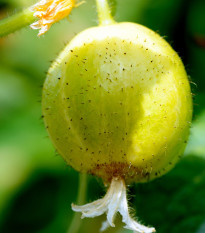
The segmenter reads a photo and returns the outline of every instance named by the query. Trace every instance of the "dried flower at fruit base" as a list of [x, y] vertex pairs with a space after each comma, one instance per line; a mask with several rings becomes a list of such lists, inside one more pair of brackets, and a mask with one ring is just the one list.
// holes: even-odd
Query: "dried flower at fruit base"
[[72, 204], [72, 209], [77, 212], [81, 212], [82, 213], [82, 217], [81, 218], [89, 217], [91, 218], [99, 216], [105, 213], [107, 213], [107, 221], [103, 222], [102, 226], [100, 230], [101, 232], [106, 230], [107, 228], [111, 227], [115, 227], [114, 220], [118, 212], [120, 213], [122, 217], [122, 221], [127, 225], [123, 228], [125, 228], [133, 231], [133, 233], [152, 233], [156, 232], [154, 227], [147, 227], [142, 225], [136, 220], [132, 219], [129, 213], [129, 209], [127, 201], [126, 186], [124, 180], [120, 178], [114, 177], [111, 182], [110, 186], [104, 198], [98, 200], [91, 203], [80, 206], [79, 206]]
[[47, 32], [52, 25], [53, 24], [68, 16], [71, 12], [74, 7], [77, 7], [83, 3], [84, 2], [76, 3], [76, 0], [41, 0], [41, 1], [34, 5], [31, 9], [34, 13], [35, 18], [36, 17], [40, 19], [39, 20], [31, 25], [32, 30], [33, 29], [40, 29], [38, 36], [40, 36]]

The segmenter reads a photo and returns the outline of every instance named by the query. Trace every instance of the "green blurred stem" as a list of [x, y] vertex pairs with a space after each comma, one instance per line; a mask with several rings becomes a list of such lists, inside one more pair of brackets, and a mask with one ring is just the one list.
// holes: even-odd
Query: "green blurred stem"
[[30, 9], [30, 7], [20, 12], [8, 17], [1, 20], [0, 21], [0, 37], [1, 37], [5, 36], [16, 31], [33, 23], [37, 18], [33, 16], [33, 13]]
[[98, 14], [99, 24], [101, 26], [105, 25], [114, 24], [115, 22], [112, 16], [110, 8], [108, 3], [107, 0], [96, 0]]
[[[79, 184], [78, 191], [77, 204], [80, 205], [84, 204], [86, 200], [87, 184], [87, 175], [85, 174], [80, 174], [79, 177]], [[75, 212], [75, 213], [72, 220], [71, 224], [67, 232], [68, 233], [77, 233], [79, 230], [82, 222], [81, 219], [81, 213], [79, 213]]]

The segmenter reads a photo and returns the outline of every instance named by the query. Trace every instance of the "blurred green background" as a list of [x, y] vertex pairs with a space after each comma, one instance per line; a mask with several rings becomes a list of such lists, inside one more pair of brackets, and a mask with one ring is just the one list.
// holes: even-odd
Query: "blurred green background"
[[[38, 39], [37, 32], [28, 27], [12, 34], [5, 38], [0, 39], [0, 233], [66, 233], [71, 221], [73, 214], [70, 207], [71, 203], [76, 201], [78, 184], [78, 173], [66, 165], [62, 159], [56, 153], [47, 135], [41, 116], [41, 95], [42, 85], [51, 62], [75, 34], [86, 28], [97, 24], [97, 20], [94, 0], [87, 0], [87, 3], [74, 10], [70, 18], [54, 25], [46, 35]], [[117, 21], [130, 21], [143, 24], [160, 33], [173, 47], [178, 52], [184, 63], [190, 78], [194, 104], [194, 115], [190, 139], [184, 157], [171, 172], [161, 178], [146, 184], [132, 185], [129, 192], [130, 203], [142, 223], [149, 224], [155, 226], [158, 233], [205, 233], [205, 0], [117, 0], [117, 12], [115, 17]], [[33, 0], [0, 0], [0, 19], [32, 4]], [[101, 181], [93, 177], [88, 177], [88, 184], [87, 201], [92, 201], [102, 196], [105, 190]], [[97, 233], [105, 216], [94, 219], [82, 220], [81, 232]], [[107, 232], [127, 233], [131, 231], [126, 230], [119, 224], [118, 228], [108, 230]]]

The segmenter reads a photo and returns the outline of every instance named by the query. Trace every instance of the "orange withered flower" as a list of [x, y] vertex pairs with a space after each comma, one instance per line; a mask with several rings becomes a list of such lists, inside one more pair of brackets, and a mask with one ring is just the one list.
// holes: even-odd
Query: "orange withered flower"
[[75, 0], [42, 0], [36, 4], [32, 7], [32, 11], [34, 12], [34, 16], [40, 19], [36, 22], [34, 22], [31, 26], [32, 29], [40, 29], [38, 36], [40, 36], [47, 32], [53, 23], [57, 22], [64, 18], [70, 14], [73, 8], [79, 6], [82, 2], [77, 4]]

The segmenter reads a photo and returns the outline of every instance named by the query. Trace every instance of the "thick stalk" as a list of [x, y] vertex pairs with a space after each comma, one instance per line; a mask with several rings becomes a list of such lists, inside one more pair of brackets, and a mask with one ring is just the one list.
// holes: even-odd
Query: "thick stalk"
[[99, 24], [101, 26], [105, 25], [114, 24], [115, 22], [111, 14], [111, 11], [108, 3], [107, 0], [96, 0], [98, 14]]
[[[79, 177], [79, 183], [78, 192], [77, 203], [80, 205], [84, 204], [86, 199], [87, 182], [87, 175], [85, 174], [80, 174]], [[76, 212], [73, 217], [71, 224], [67, 232], [68, 233], [77, 233], [79, 230], [82, 222], [81, 219], [81, 214]]]
[[37, 18], [33, 16], [33, 12], [29, 9], [31, 8], [27, 8], [27, 9], [1, 20], [0, 21], [0, 37], [2, 37], [14, 32], [20, 29], [33, 23], [36, 19]]

